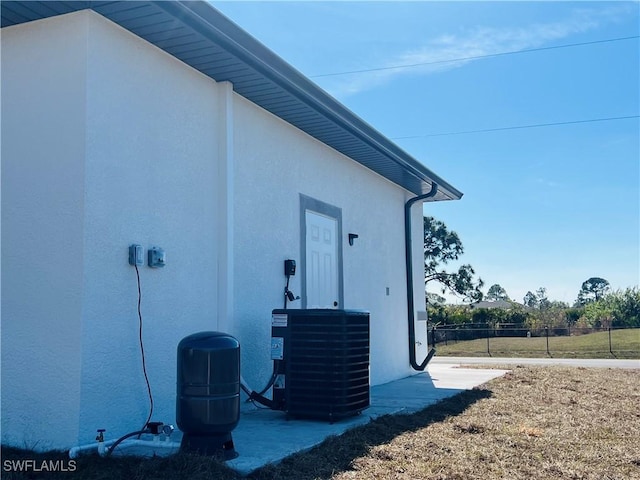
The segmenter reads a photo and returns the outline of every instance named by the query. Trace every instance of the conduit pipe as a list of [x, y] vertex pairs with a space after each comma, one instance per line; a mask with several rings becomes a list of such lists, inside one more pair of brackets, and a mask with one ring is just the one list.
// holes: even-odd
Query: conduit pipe
[[431, 189], [428, 193], [409, 199], [405, 204], [405, 246], [407, 293], [408, 328], [409, 334], [409, 358], [411, 366], [414, 370], [420, 371], [424, 371], [427, 365], [435, 353], [435, 349], [432, 348], [422, 363], [418, 364], [416, 359], [415, 350], [416, 337], [415, 333], [414, 300], [413, 268], [412, 259], [412, 249], [411, 208], [415, 203], [424, 201], [435, 196], [438, 191], [438, 185], [432, 181]]

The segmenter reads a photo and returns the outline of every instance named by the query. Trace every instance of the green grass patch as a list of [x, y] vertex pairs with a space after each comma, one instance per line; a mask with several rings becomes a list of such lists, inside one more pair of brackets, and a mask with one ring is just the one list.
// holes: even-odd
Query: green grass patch
[[[549, 336], [548, 341], [549, 354], [555, 358], [609, 358], [632, 359], [640, 358], [640, 329], [620, 329], [611, 331], [611, 352], [609, 341], [609, 331], [581, 335], [563, 336]], [[535, 358], [548, 357], [547, 350], [547, 337], [490, 337], [488, 343], [486, 338], [467, 341], [440, 343], [436, 346], [439, 356], [487, 356], [489, 351], [492, 356], [521, 357], [531, 357]]]

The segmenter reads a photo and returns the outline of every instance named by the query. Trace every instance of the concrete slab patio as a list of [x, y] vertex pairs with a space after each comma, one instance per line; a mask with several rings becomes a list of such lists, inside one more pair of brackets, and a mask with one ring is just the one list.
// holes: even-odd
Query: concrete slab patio
[[[232, 435], [239, 456], [226, 464], [244, 476], [270, 463], [276, 463], [295, 453], [308, 450], [330, 437], [340, 435], [350, 429], [387, 414], [413, 413], [446, 398], [475, 387], [505, 374], [508, 370], [478, 368], [474, 366], [491, 365], [507, 366], [514, 365], [559, 365], [595, 368], [640, 368], [640, 360], [585, 359], [460, 357], [433, 357], [426, 372], [371, 388], [371, 406], [360, 415], [331, 424], [327, 422], [291, 419], [287, 420], [284, 413], [254, 406], [250, 404], [244, 404], [239, 423]], [[116, 454], [151, 455], [168, 455], [179, 452], [181, 432], [176, 430], [170, 441], [153, 448], [129, 445], [125, 442]], [[471, 364], [474, 368], [463, 368]]]
[[418, 411], [443, 399], [479, 385], [504, 374], [508, 370], [462, 369], [453, 364], [431, 364], [426, 372], [371, 388], [371, 406], [360, 415], [331, 424], [327, 422], [302, 420], [287, 420], [283, 412], [255, 408], [243, 411], [239, 424], [232, 433], [235, 447], [239, 454], [237, 458], [227, 462], [227, 465], [244, 475], [270, 463], [277, 463], [286, 457], [298, 452], [307, 450], [324, 441], [327, 437], [341, 434], [351, 428], [365, 424], [376, 418], [387, 414], [410, 413]]

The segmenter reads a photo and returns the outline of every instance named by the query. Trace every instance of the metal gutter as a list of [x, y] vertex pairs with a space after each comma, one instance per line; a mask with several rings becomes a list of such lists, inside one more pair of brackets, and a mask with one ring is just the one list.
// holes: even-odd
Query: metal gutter
[[418, 365], [415, 353], [416, 336], [415, 333], [415, 320], [414, 313], [415, 307], [414, 296], [412, 248], [411, 207], [418, 202], [423, 202], [434, 197], [437, 193], [440, 186], [436, 183], [431, 183], [431, 189], [428, 193], [411, 198], [405, 204], [405, 248], [406, 270], [407, 296], [408, 333], [409, 347], [409, 359], [411, 367], [415, 370], [419, 371], [423, 371], [435, 353], [435, 348], [432, 348], [425, 359]]

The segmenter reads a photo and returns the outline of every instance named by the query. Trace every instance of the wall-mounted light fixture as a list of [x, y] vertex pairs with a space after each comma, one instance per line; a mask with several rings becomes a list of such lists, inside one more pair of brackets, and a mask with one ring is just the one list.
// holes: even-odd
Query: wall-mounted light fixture
[[353, 246], [354, 244], [354, 239], [358, 238], [360, 236], [357, 234], [353, 233], [349, 233], [348, 236], [348, 241], [350, 246]]

